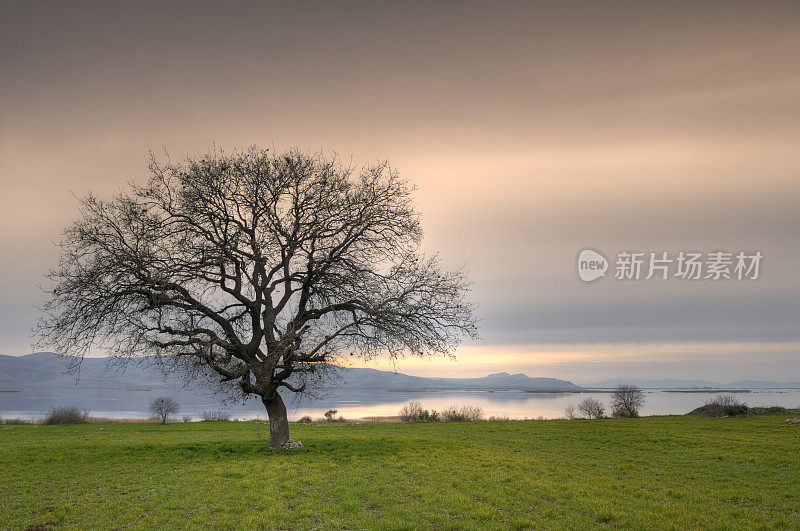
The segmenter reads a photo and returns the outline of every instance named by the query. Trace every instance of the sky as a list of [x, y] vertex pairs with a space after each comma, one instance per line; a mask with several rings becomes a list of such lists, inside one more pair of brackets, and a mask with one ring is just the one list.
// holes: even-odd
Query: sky
[[[502, 371], [588, 382], [612, 377], [800, 380], [800, 157], [796, 156], [800, 135], [800, 2], [583, 2], [530, 0], [523, 2], [1, 2], [0, 9], [0, 354], [28, 354], [45, 272], [56, 263], [59, 232], [76, 217], [76, 197], [92, 191], [105, 197], [146, 178], [146, 155], [152, 150], [179, 158], [208, 151], [214, 144], [226, 150], [254, 145], [280, 150], [292, 147], [337, 154], [361, 164], [384, 159], [417, 186], [415, 201], [423, 217], [426, 250], [439, 253], [447, 266], [469, 268], [484, 339], [461, 346], [455, 359], [376, 360], [365, 365], [426, 376], [476, 376]], [[759, 252], [764, 256], [756, 280], [614, 279], [618, 252]], [[588, 284], [577, 277], [577, 256], [584, 248], [599, 251], [610, 263], [606, 276]]]

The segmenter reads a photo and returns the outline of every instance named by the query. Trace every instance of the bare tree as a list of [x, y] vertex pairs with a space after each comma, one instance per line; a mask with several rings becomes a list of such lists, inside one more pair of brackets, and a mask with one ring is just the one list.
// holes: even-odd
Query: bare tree
[[602, 403], [599, 399], [592, 397], [587, 397], [578, 403], [578, 410], [587, 417], [591, 419], [598, 419], [603, 417], [605, 409]]
[[79, 360], [92, 348], [101, 349], [124, 361], [150, 356], [166, 371], [185, 370], [195, 379], [206, 378], [237, 394], [260, 396], [270, 418], [270, 445], [279, 447], [288, 441], [288, 419], [279, 389], [300, 393], [327, 377], [323, 369], [342, 356], [450, 355], [463, 336], [477, 337], [472, 305], [466, 298], [469, 287], [464, 270], [444, 271], [435, 256], [426, 258], [420, 252], [422, 234], [419, 217], [412, 204], [412, 188], [385, 162], [357, 170], [342, 165], [338, 159], [292, 151], [278, 155], [255, 147], [231, 154], [218, 151], [179, 163], [150, 158], [150, 181], [106, 201], [91, 194], [80, 201], [80, 218], [66, 230], [62, 240], [60, 265], [48, 275], [53, 284], [38, 327], [39, 344]]
[[615, 417], [639, 417], [639, 411], [644, 404], [645, 400], [644, 394], [636, 385], [618, 385], [612, 393], [612, 415]]
[[178, 403], [172, 397], [158, 397], [151, 402], [149, 409], [151, 413], [161, 418], [163, 424], [165, 424], [169, 415], [178, 413], [179, 409]]
[[565, 417], [570, 420], [571, 420], [575, 419], [576, 415], [576, 408], [574, 404], [569, 404], [565, 409]]

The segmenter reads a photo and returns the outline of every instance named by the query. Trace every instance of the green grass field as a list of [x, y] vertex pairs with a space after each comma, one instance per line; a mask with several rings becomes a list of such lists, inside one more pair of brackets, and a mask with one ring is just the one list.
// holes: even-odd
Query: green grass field
[[411, 424], [348, 424], [292, 425], [292, 438], [303, 440], [304, 448], [285, 452], [266, 449], [266, 425], [241, 422], [168, 424], [86, 424], [70, 426], [0, 426], [0, 528], [25, 528], [31, 525], [89, 527], [227, 527], [470, 528], [615, 526], [626, 527], [800, 528], [800, 425], [783, 424], [784, 417], [717, 418], [675, 417], [581, 421], [525, 421]]

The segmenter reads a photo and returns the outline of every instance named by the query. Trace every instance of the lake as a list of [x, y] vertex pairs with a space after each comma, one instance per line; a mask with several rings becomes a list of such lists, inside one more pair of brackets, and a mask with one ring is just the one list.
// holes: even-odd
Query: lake
[[[410, 401], [420, 401], [425, 408], [440, 410], [453, 405], [469, 404], [482, 407], [486, 416], [506, 416], [514, 419], [563, 418], [565, 408], [589, 396], [597, 397], [609, 408], [610, 394], [602, 392], [560, 393], [547, 393], [515, 391], [490, 391], [440, 390], [415, 392], [366, 389], [338, 389], [317, 400], [304, 399], [297, 401], [284, 394], [291, 419], [296, 420], [307, 414], [317, 420], [329, 409], [336, 409], [339, 415], [349, 419], [356, 419], [374, 416], [397, 416], [402, 405]], [[156, 396], [173, 396], [180, 405], [179, 418], [187, 414], [197, 420], [203, 411], [226, 410], [239, 419], [267, 418], [261, 402], [253, 398], [243, 403], [222, 406], [211, 396], [199, 391], [166, 389], [124, 389], [64, 387], [60, 388], [34, 388], [11, 392], [0, 392], [0, 416], [7, 418], [39, 419], [53, 406], [75, 406], [89, 410], [92, 416], [116, 419], [127, 418], [141, 419], [149, 417], [148, 405]], [[647, 415], [682, 414], [704, 404], [714, 394], [703, 392], [674, 392], [658, 389], [645, 389], [646, 401], [641, 413]], [[736, 395], [749, 406], [783, 406], [789, 408], [800, 408], [800, 389], [756, 389]]]

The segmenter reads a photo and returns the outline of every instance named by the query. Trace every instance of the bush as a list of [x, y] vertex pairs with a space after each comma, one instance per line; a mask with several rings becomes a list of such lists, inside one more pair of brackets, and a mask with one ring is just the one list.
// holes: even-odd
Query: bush
[[479, 421], [483, 419], [483, 411], [481, 407], [477, 406], [462, 405], [458, 407], [454, 406], [451, 406], [440, 413], [441, 419], [444, 421]]
[[625, 408], [614, 408], [612, 411], [612, 417], [617, 418], [635, 418], [639, 416], [638, 411]]
[[766, 407], [748, 407], [748, 415], [760, 415], [783, 414], [794, 414], [800, 411], [800, 409], [789, 409], [785, 407], [779, 406], [770, 406]]
[[189, 415], [185, 415], [182, 417], [182, 421], [185, 422], [190, 422], [194, 419]]
[[723, 416], [747, 416], [749, 409], [746, 404], [739, 404], [732, 406], [725, 406], [723, 409]]
[[231, 417], [231, 413], [221, 410], [215, 411], [203, 411], [201, 414], [201, 421], [209, 422], [210, 421], [229, 421]]
[[712, 399], [708, 400], [703, 406], [692, 411], [693, 414], [709, 417], [728, 417], [747, 416], [749, 412], [748, 406], [733, 395], [729, 394], [727, 395], [717, 395]]
[[575, 405], [571, 404], [565, 408], [565, 417], [570, 420], [572, 420], [576, 418], [576, 409]]
[[[449, 421], [478, 421], [483, 420], [484, 414], [481, 407], [465, 405], [459, 406], [452, 406], [440, 412], [435, 410], [428, 410], [423, 408], [420, 402], [412, 401], [402, 407], [400, 411], [400, 419], [404, 422], [426, 422]], [[507, 416], [503, 418], [493, 417], [489, 420], [508, 420]]]
[[612, 394], [612, 416], [626, 418], [639, 417], [639, 411], [644, 404], [645, 400], [645, 395], [636, 385], [618, 385]]
[[31, 424], [34, 423], [30, 420], [17, 417], [18, 418], [4, 418], [0, 417], [0, 425], [6, 424], [13, 425]]
[[312, 417], [308, 415], [304, 415], [306, 416], [301, 417], [298, 422], [303, 423], [311, 423], [312, 421]]
[[420, 402], [412, 401], [402, 407], [400, 411], [400, 419], [404, 422], [433, 422], [441, 420], [438, 411], [423, 409]]
[[334, 421], [335, 419], [334, 417], [338, 411], [338, 410], [334, 409], [330, 409], [324, 413], [324, 416], [327, 421]]
[[591, 419], [598, 419], [603, 417], [605, 411], [604, 407], [599, 399], [592, 397], [587, 397], [578, 404], [578, 409], [582, 414]]
[[69, 406], [71, 407], [52, 407], [43, 420], [44, 425], [59, 425], [76, 424], [86, 422], [88, 419], [88, 411], [80, 408]]
[[424, 410], [423, 409], [421, 403], [416, 401], [412, 401], [402, 406], [400, 410], [400, 418], [402, 422], [417, 422], [421, 421], [422, 414]]

